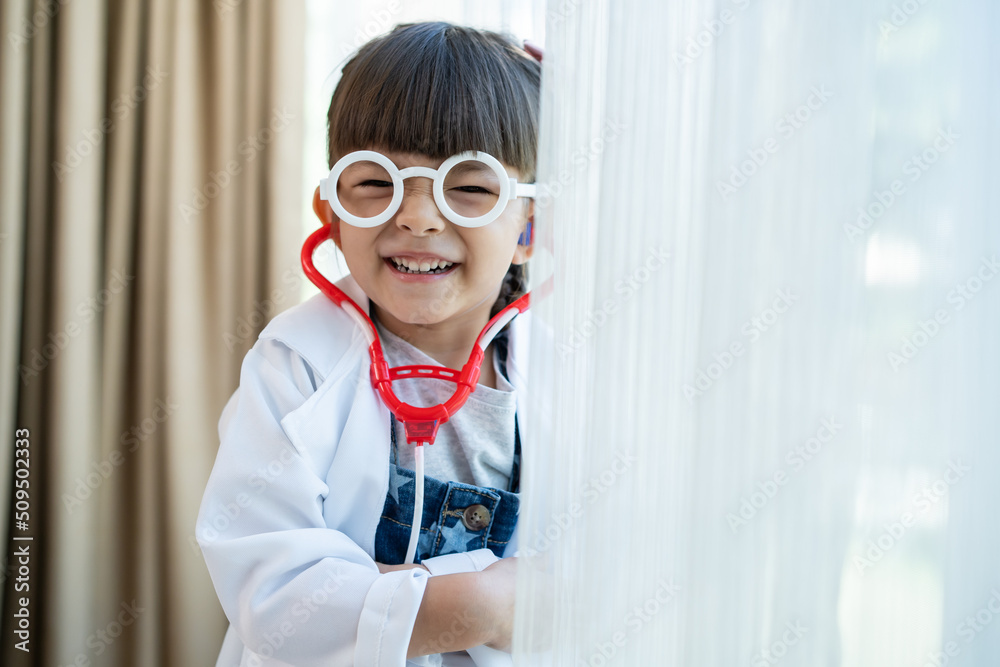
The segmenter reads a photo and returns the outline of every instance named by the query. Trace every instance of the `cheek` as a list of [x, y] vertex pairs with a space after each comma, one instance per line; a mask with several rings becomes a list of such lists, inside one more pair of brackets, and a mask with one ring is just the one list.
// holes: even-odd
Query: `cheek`
[[481, 237], [476, 239], [474, 247], [478, 265], [489, 275], [497, 280], [502, 280], [511, 262], [516, 244], [516, 240], [511, 230], [501, 228], [484, 233]]
[[479, 245], [492, 255], [496, 257], [496, 261], [505, 265], [509, 265], [509, 261], [513, 256], [520, 234], [520, 230], [524, 223], [522, 217], [515, 215], [508, 209], [502, 216], [485, 228], [481, 229], [482, 237], [479, 241]]
[[341, 235], [341, 249], [347, 263], [352, 272], [362, 268], [375, 259], [375, 255], [372, 251], [374, 240], [367, 237], [371, 234], [365, 234], [363, 230], [349, 229], [347, 225], [343, 225]]

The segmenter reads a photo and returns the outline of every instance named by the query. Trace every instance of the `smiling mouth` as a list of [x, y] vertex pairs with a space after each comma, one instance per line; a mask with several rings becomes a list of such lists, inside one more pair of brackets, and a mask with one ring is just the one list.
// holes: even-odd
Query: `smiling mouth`
[[389, 257], [384, 259], [391, 267], [402, 273], [417, 275], [431, 275], [447, 273], [456, 267], [457, 263], [449, 262], [442, 260], [426, 260], [419, 262], [407, 258], [395, 257]]

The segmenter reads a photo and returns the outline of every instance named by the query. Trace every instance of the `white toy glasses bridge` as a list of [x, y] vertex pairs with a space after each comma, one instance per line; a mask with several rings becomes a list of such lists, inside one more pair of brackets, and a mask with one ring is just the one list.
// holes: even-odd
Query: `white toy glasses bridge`
[[488, 224], [500, 216], [509, 201], [521, 197], [535, 197], [535, 184], [518, 183], [516, 178], [510, 177], [496, 158], [482, 151], [468, 151], [449, 157], [438, 169], [416, 166], [400, 170], [388, 157], [375, 151], [363, 150], [349, 153], [337, 161], [327, 178], [320, 180], [320, 197], [328, 202], [342, 221], [357, 227], [375, 227], [388, 221], [400, 208], [404, 192], [403, 179], [425, 176], [433, 181], [433, 196], [438, 209], [452, 223], [465, 227], [480, 227]]

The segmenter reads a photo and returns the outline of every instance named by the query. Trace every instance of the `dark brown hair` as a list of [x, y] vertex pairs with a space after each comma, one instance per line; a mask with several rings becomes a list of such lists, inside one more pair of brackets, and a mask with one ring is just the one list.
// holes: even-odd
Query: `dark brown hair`
[[[391, 152], [420, 153], [438, 160], [469, 150], [484, 151], [519, 171], [521, 182], [535, 181], [540, 95], [541, 64], [526, 53], [511, 36], [442, 22], [399, 24], [392, 31], [363, 45], [344, 67], [328, 111], [328, 158], [330, 167], [349, 152], [366, 148]], [[494, 313], [527, 290], [526, 269], [523, 265], [511, 265], [494, 308]]]

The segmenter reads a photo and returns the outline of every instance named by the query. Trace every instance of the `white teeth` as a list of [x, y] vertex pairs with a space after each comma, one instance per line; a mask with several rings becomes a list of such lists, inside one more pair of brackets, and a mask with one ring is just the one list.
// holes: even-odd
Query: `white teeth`
[[453, 266], [453, 263], [442, 260], [435, 259], [428, 261], [418, 262], [407, 258], [395, 257], [389, 258], [399, 270], [408, 273], [417, 273], [442, 272]]

